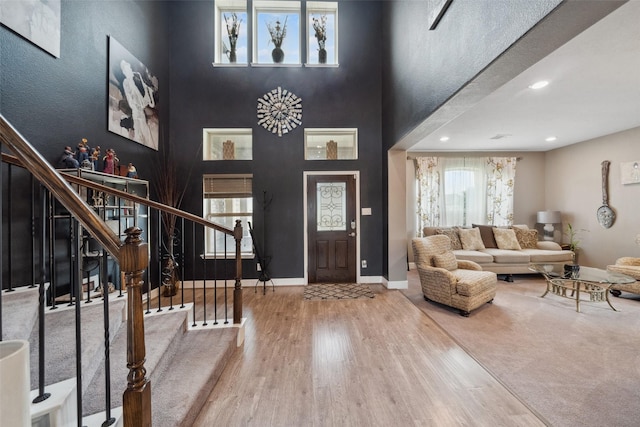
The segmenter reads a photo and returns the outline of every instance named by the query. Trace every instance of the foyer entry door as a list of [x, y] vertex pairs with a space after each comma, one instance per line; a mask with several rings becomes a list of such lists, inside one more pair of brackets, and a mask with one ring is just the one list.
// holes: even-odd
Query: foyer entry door
[[354, 175], [309, 175], [307, 183], [308, 276], [308, 283], [356, 283], [356, 235], [357, 228], [356, 215], [356, 180]]

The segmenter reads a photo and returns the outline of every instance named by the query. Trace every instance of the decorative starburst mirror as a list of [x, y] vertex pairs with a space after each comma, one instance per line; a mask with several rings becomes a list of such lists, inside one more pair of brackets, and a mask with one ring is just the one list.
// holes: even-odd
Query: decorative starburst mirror
[[279, 87], [268, 92], [258, 99], [257, 110], [258, 124], [274, 134], [281, 136], [296, 128], [302, 124], [302, 100], [290, 91]]

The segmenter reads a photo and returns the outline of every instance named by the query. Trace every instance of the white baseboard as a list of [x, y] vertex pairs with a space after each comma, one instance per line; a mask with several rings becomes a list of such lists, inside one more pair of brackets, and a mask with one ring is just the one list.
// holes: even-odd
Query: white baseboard
[[400, 281], [386, 281], [386, 285], [387, 289], [408, 289], [408, 281], [406, 280], [402, 280]]

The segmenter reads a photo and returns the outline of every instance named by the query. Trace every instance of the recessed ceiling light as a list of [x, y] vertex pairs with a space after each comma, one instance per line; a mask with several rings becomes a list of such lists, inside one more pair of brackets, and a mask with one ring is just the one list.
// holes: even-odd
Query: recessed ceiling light
[[449, 140], [449, 137], [448, 136], [444, 136], [440, 138], [441, 143], [442, 142], [445, 142]]
[[530, 85], [529, 88], [532, 89], [536, 90], [539, 89], [546, 87], [549, 83], [549, 82], [545, 80], [541, 80]]
[[550, 136], [546, 138], [545, 141], [550, 142], [556, 141], [558, 139], [554, 136]]

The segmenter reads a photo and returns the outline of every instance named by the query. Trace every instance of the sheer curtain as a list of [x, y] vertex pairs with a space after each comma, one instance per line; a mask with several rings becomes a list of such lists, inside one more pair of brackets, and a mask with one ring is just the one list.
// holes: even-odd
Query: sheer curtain
[[440, 225], [440, 183], [441, 171], [438, 157], [418, 157], [415, 161], [417, 182], [416, 189], [417, 210], [416, 213], [416, 235], [421, 237], [423, 228], [427, 226], [436, 226]]
[[441, 212], [443, 225], [451, 226], [455, 225], [470, 226], [474, 223], [483, 225], [486, 221], [486, 190], [487, 176], [485, 172], [485, 158], [442, 158], [444, 173], [444, 201]]

